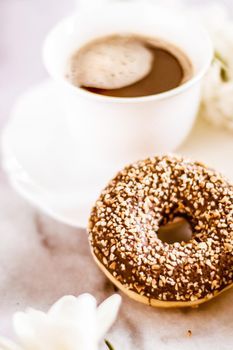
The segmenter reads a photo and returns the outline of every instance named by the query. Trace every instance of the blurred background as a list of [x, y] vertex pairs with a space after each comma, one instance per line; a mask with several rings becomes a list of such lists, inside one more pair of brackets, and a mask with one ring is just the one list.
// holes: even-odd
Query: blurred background
[[[73, 12], [76, 8], [85, 6], [88, 2], [92, 3], [102, 2], [105, 0], [0, 0], [0, 128], [7, 118], [13, 103], [16, 97], [27, 88], [40, 81], [47, 76], [42, 64], [41, 55], [41, 48], [43, 40], [48, 30], [61, 18]], [[184, 0], [186, 4], [202, 4], [208, 2], [213, 2], [213, 0]], [[229, 7], [229, 11], [233, 12], [233, 0], [221, 0], [220, 2], [225, 4]], [[175, 6], [176, 0], [163, 0], [163, 3], [168, 2], [169, 6]], [[158, 2], [162, 0], [144, 0], [145, 1], [153, 1]], [[135, 1], [133, 0], [119, 0], [122, 1]]]

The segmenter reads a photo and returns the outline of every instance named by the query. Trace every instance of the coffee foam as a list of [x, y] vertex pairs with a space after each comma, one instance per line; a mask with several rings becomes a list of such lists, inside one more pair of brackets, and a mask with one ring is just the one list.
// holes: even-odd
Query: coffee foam
[[83, 47], [75, 54], [71, 57], [70, 71], [68, 72], [69, 78], [75, 85], [80, 86], [97, 88], [102, 89], [118, 89], [133, 84], [142, 79], [150, 72], [153, 60], [153, 56], [150, 50], [142, 44], [143, 43], [133, 37], [121, 36], [110, 36], [112, 37], [97, 40]]

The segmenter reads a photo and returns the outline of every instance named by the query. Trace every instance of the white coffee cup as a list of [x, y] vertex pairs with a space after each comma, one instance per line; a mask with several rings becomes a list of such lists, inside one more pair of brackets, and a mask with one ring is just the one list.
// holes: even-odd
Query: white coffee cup
[[[61, 97], [64, 101], [65, 115], [69, 129], [74, 141], [76, 158], [81, 167], [85, 166], [88, 171], [94, 171], [98, 168], [116, 170], [126, 163], [162, 152], [174, 151], [184, 140], [192, 127], [200, 102], [201, 82], [210, 64], [212, 57], [212, 46], [209, 38], [205, 31], [196, 23], [180, 14], [150, 4], [134, 3], [112, 3], [100, 8], [83, 10], [61, 21], [48, 35], [45, 41], [43, 52], [44, 63], [51, 77], [58, 82], [61, 89]], [[66, 78], [66, 74], [68, 61], [73, 52], [95, 38], [118, 33], [131, 33], [159, 38], [174, 44], [182, 50], [190, 59], [193, 65], [194, 72], [192, 78], [181, 86], [166, 92], [150, 96], [133, 98], [123, 98], [109, 97], [92, 93], [78, 87], [73, 86]]]

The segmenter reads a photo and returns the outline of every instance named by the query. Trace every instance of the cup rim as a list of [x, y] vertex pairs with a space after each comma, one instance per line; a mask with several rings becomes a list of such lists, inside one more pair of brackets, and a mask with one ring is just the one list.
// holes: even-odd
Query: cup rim
[[[155, 94], [151, 95], [134, 97], [120, 97], [101, 95], [81, 88], [74, 85], [70, 82], [63, 75], [58, 76], [51, 73], [49, 68], [46, 62], [46, 53], [48, 41], [54, 30], [64, 22], [72, 22], [76, 18], [77, 14], [71, 15], [64, 18], [60, 21], [50, 30], [45, 39], [43, 45], [42, 52], [43, 62], [48, 72], [55, 81], [59, 82], [73, 90], [73, 92], [78, 94], [86, 98], [93, 99], [99, 101], [103, 101], [107, 103], [122, 103], [122, 104], [147, 102], [152, 101], [158, 101], [170, 98], [179, 94], [185, 91], [200, 81], [207, 71], [210, 65], [213, 58], [213, 52], [214, 54], [213, 45], [211, 39], [207, 31], [201, 24], [197, 22], [192, 20], [195, 24], [196, 28], [202, 33], [203, 40], [207, 41], [206, 42], [206, 48], [205, 61], [201, 69], [188, 80], [182, 84], [170, 90]], [[114, 6], [112, 4], [107, 6]], [[89, 11], [83, 11], [84, 13]]]

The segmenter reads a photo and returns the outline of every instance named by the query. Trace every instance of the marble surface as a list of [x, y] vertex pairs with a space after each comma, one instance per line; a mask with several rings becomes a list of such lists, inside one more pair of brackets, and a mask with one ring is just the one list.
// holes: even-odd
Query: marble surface
[[[88, 291], [94, 294], [99, 301], [114, 292], [114, 288], [96, 267], [90, 255], [85, 231], [73, 229], [58, 223], [34, 210], [12, 190], [8, 186], [5, 176], [0, 170], [0, 233], [1, 237], [0, 252], [0, 334], [13, 336], [10, 318], [13, 312], [24, 309], [28, 305], [39, 308], [46, 309], [58, 298], [65, 294], [77, 294]], [[119, 319], [108, 337], [115, 345], [116, 349], [126, 350], [131, 349], [145, 350], [164, 349], [178, 349], [203, 350], [210, 347], [214, 350], [232, 350], [233, 338], [232, 334], [233, 324], [233, 294], [230, 290], [224, 295], [198, 309], [178, 310], [164, 310], [152, 309], [134, 302], [124, 297]], [[26, 88], [44, 78], [46, 74], [41, 64], [40, 53], [41, 44], [48, 29], [59, 19], [73, 10], [75, 1], [63, 0], [0, 0], [0, 97], [0, 126], [6, 122], [15, 97]], [[227, 0], [228, 7], [233, 9], [233, 1]], [[189, 329], [193, 332], [191, 338], [187, 333]]]
[[[79, 231], [62, 225], [36, 212], [6, 186], [0, 185], [0, 212], [1, 234], [2, 240], [0, 246], [0, 333], [13, 338], [10, 316], [17, 310], [24, 310], [28, 305], [46, 310], [56, 299], [65, 294], [72, 294], [77, 295], [83, 292], [92, 292], [97, 298], [99, 302], [116, 291], [95, 265], [89, 251], [85, 230]], [[204, 350], [211, 347], [212, 350], [232, 350], [233, 306], [233, 294], [230, 290], [217, 299], [205, 304], [197, 309], [184, 309], [170, 310], [156, 309], [137, 303], [122, 295], [123, 303], [117, 322], [107, 336], [115, 346], [116, 350], [152, 350], [156, 349], [165, 350], [177, 349], [182, 350]], [[192, 332], [192, 336], [188, 336], [188, 329]]]

